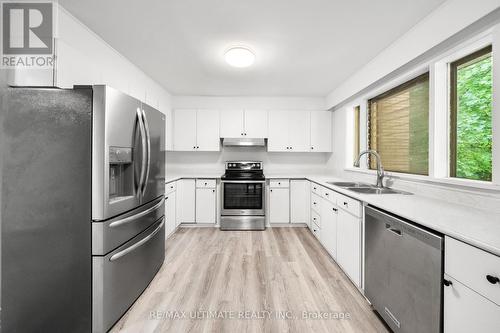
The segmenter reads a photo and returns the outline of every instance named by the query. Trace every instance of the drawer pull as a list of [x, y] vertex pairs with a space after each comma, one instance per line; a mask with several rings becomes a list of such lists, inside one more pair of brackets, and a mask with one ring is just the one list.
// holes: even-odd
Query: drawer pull
[[115, 221], [109, 224], [109, 227], [112, 228], [118, 227], [125, 224], [136, 221], [138, 219], [145, 216], [161, 207], [162, 204], [163, 206], [164, 201], [163, 199], [155, 205], [151, 207], [146, 210], [131, 216], [125, 218], [120, 220]]
[[316, 221], [316, 217], [314, 217], [313, 220]]
[[332, 208], [333, 211], [336, 212], [339, 210], [336, 208]]
[[486, 275], [486, 279], [492, 284], [496, 284], [500, 282], [500, 278], [499, 278], [495, 276], [490, 275]]
[[329, 193], [325, 193], [326, 196], [329, 196]]
[[445, 279], [443, 279], [443, 281], [444, 285], [448, 287], [448, 286], [452, 286], [453, 285], [452, 281]]
[[134, 251], [151, 240], [159, 231], [164, 225], [166, 219], [162, 218], [162, 220], [158, 227], [152, 232], [147, 236], [142, 239], [136, 243], [125, 249], [113, 255], [109, 258], [109, 261], [114, 261]]
[[348, 203], [347, 202], [343, 202], [343, 205], [347, 207], [348, 205]]

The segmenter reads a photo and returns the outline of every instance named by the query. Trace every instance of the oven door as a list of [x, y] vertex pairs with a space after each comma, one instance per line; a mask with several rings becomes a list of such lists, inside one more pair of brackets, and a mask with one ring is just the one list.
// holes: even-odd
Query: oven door
[[265, 181], [222, 181], [221, 185], [222, 187], [222, 203], [221, 216], [265, 216], [265, 209], [264, 205], [265, 201]]

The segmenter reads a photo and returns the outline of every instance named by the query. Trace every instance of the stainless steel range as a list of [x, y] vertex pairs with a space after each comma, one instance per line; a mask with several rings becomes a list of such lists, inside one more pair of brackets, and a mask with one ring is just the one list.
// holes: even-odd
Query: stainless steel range
[[263, 173], [263, 165], [261, 161], [227, 161], [225, 173], [221, 178], [222, 196], [221, 223], [221, 230], [265, 230], [266, 226], [265, 221], [265, 177]]

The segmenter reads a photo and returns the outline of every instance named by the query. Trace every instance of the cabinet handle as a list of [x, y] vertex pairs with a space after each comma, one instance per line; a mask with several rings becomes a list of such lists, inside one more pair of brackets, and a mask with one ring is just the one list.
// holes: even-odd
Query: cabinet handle
[[170, 197], [166, 196], [165, 199], [165, 201]]
[[193, 149], [196, 149], [196, 146], [193, 146]]
[[499, 278], [495, 276], [490, 275], [486, 275], [486, 279], [492, 284], [496, 284], [500, 282], [500, 278]]
[[281, 185], [280, 181], [279, 183], [278, 181], [278, 185]]
[[245, 135], [243, 134], [245, 133], [241, 133], [241, 136]]
[[347, 202], [343, 202], [343, 205], [347, 207], [348, 207], [348, 203]]
[[313, 220], [316, 221], [316, 219], [317, 218], [313, 217]]
[[207, 186], [207, 182], [205, 182], [204, 185]]
[[212, 192], [215, 193], [215, 189], [213, 189]]
[[195, 147], [198, 149], [199, 149], [199, 146]]
[[448, 287], [448, 286], [452, 286], [453, 282], [452, 284], [452, 281], [445, 279], [443, 279], [443, 281], [444, 285]]
[[325, 193], [326, 196], [329, 196], [329, 193]]
[[318, 188], [314, 187], [312, 188], [315, 190]]
[[314, 202], [312, 203], [315, 205], [318, 203]]
[[311, 146], [311, 150], [313, 150], [315, 148]]
[[332, 208], [333, 211], [336, 212], [339, 210], [336, 208]]
[[270, 193], [271, 192], [274, 190], [270, 189]]

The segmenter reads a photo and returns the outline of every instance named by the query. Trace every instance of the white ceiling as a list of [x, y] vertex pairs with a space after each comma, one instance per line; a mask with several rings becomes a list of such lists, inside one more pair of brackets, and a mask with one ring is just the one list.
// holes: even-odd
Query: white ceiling
[[[59, 0], [59, 3], [174, 95], [255, 95], [268, 96], [272, 95], [325, 96], [348, 77], [442, 3], [443, 0], [212, 0]], [[223, 62], [223, 54], [227, 47], [236, 44], [247, 44], [257, 53], [256, 63], [251, 68], [239, 69], [232, 68]]]

